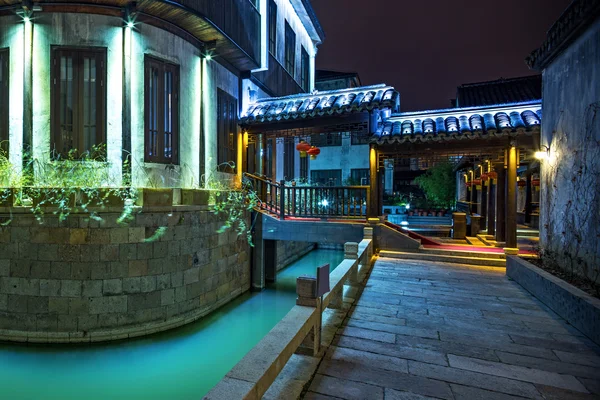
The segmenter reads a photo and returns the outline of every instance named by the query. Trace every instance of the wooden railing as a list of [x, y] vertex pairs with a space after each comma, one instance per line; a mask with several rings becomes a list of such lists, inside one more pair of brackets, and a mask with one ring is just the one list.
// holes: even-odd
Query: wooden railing
[[373, 261], [372, 228], [365, 228], [364, 239], [358, 244], [349, 242], [345, 246], [345, 258], [330, 275], [330, 286], [331, 290], [324, 295], [321, 302], [318, 298], [315, 307], [311, 307], [296, 305], [289, 312], [240, 362], [233, 367], [229, 372], [204, 398], [213, 400], [228, 399], [260, 399], [273, 383], [288, 361], [309, 335], [313, 334], [313, 355], [317, 357], [321, 343], [320, 332], [321, 328], [322, 314], [325, 308], [340, 308], [345, 295], [344, 288], [345, 284], [355, 285], [364, 281]]
[[365, 219], [367, 214], [370, 191], [370, 186], [287, 186], [284, 181], [278, 183], [252, 174], [244, 174], [245, 178], [251, 182], [261, 201], [258, 206], [261, 209], [277, 215], [282, 221], [286, 217], [311, 218], [322, 218]]

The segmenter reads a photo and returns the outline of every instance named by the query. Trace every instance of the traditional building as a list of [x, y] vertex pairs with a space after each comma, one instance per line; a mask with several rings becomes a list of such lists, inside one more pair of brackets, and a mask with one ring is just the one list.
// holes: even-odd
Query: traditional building
[[[13, 167], [29, 173], [27, 182], [18, 182], [37, 189], [35, 196], [20, 196], [23, 191], [0, 190], [0, 339], [68, 342], [117, 339], [168, 329], [197, 319], [250, 288], [249, 244], [234, 232], [217, 232], [227, 218], [215, 215], [195, 190], [187, 198], [184, 189], [204, 187], [207, 178], [222, 182], [238, 181], [245, 161], [240, 150], [248, 142], [239, 129], [238, 120], [251, 101], [266, 97], [311, 92], [314, 86], [314, 57], [324, 35], [308, 0], [177, 0], [96, 0], [72, 2], [0, 0], [0, 141]], [[122, 211], [133, 207], [126, 198], [118, 207], [104, 204], [81, 213], [88, 192], [78, 192], [73, 186], [89, 187], [89, 181], [68, 179], [72, 173], [64, 165], [91, 176], [95, 188], [116, 187], [141, 188], [135, 212], [125, 215], [130, 223], [123, 225]], [[0, 176], [0, 188], [13, 185]], [[54, 202], [47, 202], [51, 192]]]

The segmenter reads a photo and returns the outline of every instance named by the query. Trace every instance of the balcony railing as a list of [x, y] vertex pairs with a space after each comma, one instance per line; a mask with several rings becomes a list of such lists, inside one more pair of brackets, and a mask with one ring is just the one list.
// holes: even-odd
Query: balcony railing
[[282, 220], [287, 217], [308, 218], [331, 218], [354, 219], [364, 219], [367, 215], [370, 186], [286, 186], [283, 181], [278, 183], [250, 174], [245, 174], [245, 178], [250, 181], [260, 200], [258, 207], [263, 210], [276, 215]]

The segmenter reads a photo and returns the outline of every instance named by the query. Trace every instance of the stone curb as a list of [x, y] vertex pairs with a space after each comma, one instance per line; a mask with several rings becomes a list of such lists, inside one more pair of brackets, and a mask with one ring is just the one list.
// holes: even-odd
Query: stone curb
[[516, 256], [507, 256], [506, 274], [560, 316], [597, 344], [600, 345], [600, 300], [593, 297], [572, 285], [550, 274], [530, 263]]

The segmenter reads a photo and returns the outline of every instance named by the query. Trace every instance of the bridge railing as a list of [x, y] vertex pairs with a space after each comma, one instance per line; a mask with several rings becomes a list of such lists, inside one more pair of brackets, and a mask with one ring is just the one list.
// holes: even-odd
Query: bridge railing
[[346, 243], [345, 248], [345, 258], [330, 275], [330, 291], [325, 294], [322, 301], [316, 299], [316, 307], [295, 305], [288, 313], [242, 360], [232, 368], [229, 372], [204, 398], [213, 400], [226, 399], [261, 399], [277, 377], [293, 354], [312, 336], [314, 351], [313, 355], [317, 355], [319, 351], [322, 314], [325, 308], [340, 308], [343, 301], [345, 283], [355, 284], [363, 280], [372, 264], [373, 249], [372, 240], [372, 228], [365, 228], [364, 239], [359, 243]]
[[250, 174], [244, 174], [245, 178], [249, 180], [261, 201], [258, 207], [264, 210], [276, 214], [282, 221], [286, 217], [313, 218], [321, 218], [362, 219], [366, 218], [370, 193], [370, 186], [287, 186], [284, 181], [275, 182], [265, 178]]

